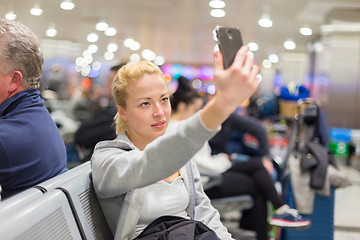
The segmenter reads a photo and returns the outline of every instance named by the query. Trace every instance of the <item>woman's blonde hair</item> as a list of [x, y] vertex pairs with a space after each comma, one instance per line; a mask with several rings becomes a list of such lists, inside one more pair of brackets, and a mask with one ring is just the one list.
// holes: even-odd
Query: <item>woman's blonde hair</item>
[[[146, 74], [157, 74], [161, 76], [165, 80], [165, 79], [161, 70], [158, 66], [150, 62], [146, 61], [140, 61], [136, 62], [132, 62], [128, 63], [119, 69], [114, 78], [112, 86], [112, 93], [116, 103], [118, 105], [125, 109], [126, 109], [126, 102], [128, 95], [127, 89], [129, 85], [130, 85], [138, 80]], [[114, 118], [116, 129], [116, 133], [118, 134], [122, 131], [127, 130], [127, 123], [123, 120], [121, 118], [117, 112]]]

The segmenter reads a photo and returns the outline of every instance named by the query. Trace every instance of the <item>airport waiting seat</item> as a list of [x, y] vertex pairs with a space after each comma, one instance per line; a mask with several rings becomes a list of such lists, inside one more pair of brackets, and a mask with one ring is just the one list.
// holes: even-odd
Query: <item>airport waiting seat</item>
[[[5, 212], [9, 212], [9, 213], [18, 209], [24, 206], [26, 206], [30, 204], [43, 196], [43, 192], [39, 189], [35, 188], [30, 188], [28, 189], [23, 191], [9, 198], [2, 201], [0, 201], [0, 210], [1, 214], [5, 214]], [[2, 218], [3, 217], [0, 217], [0, 222]]]
[[82, 239], [76, 223], [74, 216], [64, 193], [58, 189], [44, 194], [30, 204], [24, 204], [15, 210], [13, 209], [12, 205], [7, 205], [11, 207], [11, 212], [4, 205], [0, 210], [0, 238], [3, 240], [46, 240], [53, 239], [51, 240], [62, 239]]
[[50, 179], [40, 183], [35, 186], [34, 187], [39, 189], [44, 192], [47, 192], [55, 189], [65, 184], [63, 183], [76, 181], [77, 177], [86, 174], [90, 174], [91, 170], [90, 162], [88, 161], [71, 169], [66, 172], [56, 176]]
[[[92, 240], [102, 240], [113, 239], [113, 236], [104, 216], [100, 205], [97, 199], [92, 183], [91, 174], [91, 170], [87, 171], [83, 171], [80, 167], [79, 173], [72, 173], [76, 175], [71, 181], [67, 181], [57, 188], [64, 192], [68, 198], [71, 207], [74, 213], [76, 219], [79, 224], [80, 231], [83, 235], [83, 239]], [[76, 167], [70, 171], [76, 170]]]

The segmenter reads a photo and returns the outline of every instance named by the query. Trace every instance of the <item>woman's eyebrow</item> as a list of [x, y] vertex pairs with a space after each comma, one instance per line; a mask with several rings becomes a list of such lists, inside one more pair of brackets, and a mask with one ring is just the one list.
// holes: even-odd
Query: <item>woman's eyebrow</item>
[[[144, 100], [151, 100], [151, 97], [141, 97], [137, 99], [137, 101]], [[169, 93], [165, 93], [161, 95], [160, 98], [165, 97], [163, 96], [169, 95]]]
[[148, 97], [141, 97], [137, 99], [137, 101], [144, 100], [150, 100], [152, 98]]

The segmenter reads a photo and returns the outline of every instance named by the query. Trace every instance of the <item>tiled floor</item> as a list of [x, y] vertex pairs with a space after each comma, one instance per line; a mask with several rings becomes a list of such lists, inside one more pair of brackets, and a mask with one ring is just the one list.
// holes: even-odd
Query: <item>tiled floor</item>
[[[335, 203], [334, 226], [334, 240], [360, 240], [360, 171], [353, 167], [342, 166], [341, 165], [341, 169], [345, 174], [350, 181], [351, 181], [352, 185], [345, 188], [340, 188], [336, 189], [335, 194]], [[233, 234], [236, 239], [247, 240], [254, 240], [256, 239], [253, 232], [243, 231], [237, 228], [237, 224], [233, 222], [226, 222], [225, 224]]]

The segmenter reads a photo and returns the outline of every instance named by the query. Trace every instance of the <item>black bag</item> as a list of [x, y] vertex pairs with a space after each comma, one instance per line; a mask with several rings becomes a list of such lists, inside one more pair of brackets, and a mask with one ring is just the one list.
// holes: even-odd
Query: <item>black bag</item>
[[143, 230], [139, 236], [133, 240], [193, 240], [220, 240], [214, 231], [204, 224], [198, 221], [175, 216], [161, 216], [153, 221]]
[[327, 148], [317, 142], [311, 141], [306, 142], [304, 147], [301, 151], [301, 170], [304, 171], [310, 170], [311, 172], [310, 186], [313, 188], [318, 189], [323, 187], [325, 182], [326, 175], [327, 169], [329, 162], [329, 156]]

